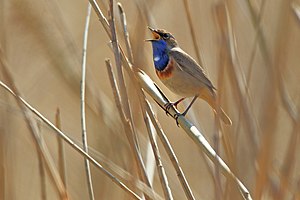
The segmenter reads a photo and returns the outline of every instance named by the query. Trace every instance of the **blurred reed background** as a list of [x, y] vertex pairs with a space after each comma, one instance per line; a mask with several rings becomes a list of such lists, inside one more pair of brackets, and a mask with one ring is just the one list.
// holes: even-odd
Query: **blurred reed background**
[[[182, 48], [202, 64], [211, 80], [218, 89], [220, 103], [232, 119], [234, 125], [218, 127], [212, 111], [205, 102], [198, 100], [187, 117], [199, 128], [211, 145], [248, 189], [253, 199], [300, 199], [300, 162], [299, 158], [300, 108], [300, 66], [300, 1], [285, 0], [201, 1], [176, 0], [154, 1], [137, 0], [132, 1], [120, 0], [126, 14], [134, 66], [143, 70], [155, 81], [170, 100], [174, 101], [179, 98], [160, 83], [155, 74], [152, 59], [152, 47], [143, 40], [152, 37], [146, 26], [166, 29], [174, 35]], [[22, 97], [80, 146], [82, 142], [80, 92], [83, 40], [87, 13], [88, 1], [77, 1], [1, 0], [0, 5], [0, 55], [1, 63], [0, 80], [19, 92]], [[31, 112], [25, 112], [20, 103], [2, 87], [0, 91], [0, 199], [10, 200], [29, 199], [93, 199], [89, 193], [83, 156], [56, 136], [55, 132]], [[116, 105], [105, 61], [108, 57], [112, 61], [113, 71], [117, 74], [115, 59], [109, 38], [92, 8], [90, 25], [88, 31], [86, 89], [86, 128], [89, 154], [138, 195], [149, 199], [154, 198], [138, 186], [140, 178], [126, 134], [126, 125]], [[221, 173], [219, 167], [210, 161], [187, 135], [150, 97], [146, 95], [178, 159], [195, 199], [243, 199], [237, 187]], [[132, 117], [132, 129], [136, 130], [138, 146], [153, 190], [163, 199], [167, 198], [162, 188], [152, 153], [139, 96], [139, 88], [124, 69], [125, 80]], [[91, 179], [95, 199], [133, 199], [131, 195], [123, 190], [95, 166], [91, 164]], [[173, 167], [161, 142], [157, 139], [158, 146], [172, 195], [174, 199], [187, 199]], [[120, 45], [126, 49], [117, 1], [114, 1], [115, 21]], [[109, 1], [97, 0], [105, 16], [109, 19]], [[185, 110], [181, 104], [178, 110]]]

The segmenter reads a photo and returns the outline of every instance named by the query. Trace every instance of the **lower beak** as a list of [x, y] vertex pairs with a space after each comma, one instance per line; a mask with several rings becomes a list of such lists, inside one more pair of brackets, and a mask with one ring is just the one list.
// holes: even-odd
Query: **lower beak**
[[153, 35], [153, 39], [147, 39], [144, 41], [148, 42], [151, 42], [156, 41], [160, 39], [160, 35], [157, 33], [155, 29], [148, 26], [148, 28], [151, 32]]
[[146, 39], [143, 41], [148, 42], [152, 42], [157, 40], [155, 39]]

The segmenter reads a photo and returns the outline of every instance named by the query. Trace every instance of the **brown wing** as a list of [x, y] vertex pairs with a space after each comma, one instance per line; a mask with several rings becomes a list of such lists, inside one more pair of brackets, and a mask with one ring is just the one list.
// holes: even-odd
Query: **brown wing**
[[203, 70], [199, 64], [190, 56], [180, 48], [178, 47], [174, 47], [176, 48], [172, 48], [169, 52], [169, 56], [173, 57], [176, 62], [180, 65], [181, 69], [205, 84], [206, 85], [211, 89], [216, 89], [208, 78]]

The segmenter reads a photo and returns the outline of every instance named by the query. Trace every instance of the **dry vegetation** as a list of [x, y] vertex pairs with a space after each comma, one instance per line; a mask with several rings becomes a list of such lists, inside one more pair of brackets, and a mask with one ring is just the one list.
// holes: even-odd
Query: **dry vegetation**
[[[103, 17], [92, 0], [90, 23], [88, 17], [88, 1], [75, 1], [1, 0], [0, 5], [0, 114], [0, 199], [8, 200], [31, 199], [148, 199], [287, 199], [300, 200], [300, 86], [299, 82], [300, 72], [300, 1], [284, 0], [190, 1], [186, 0], [150, 1], [142, 0], [122, 1], [125, 17], [116, 1], [97, 1]], [[154, 74], [151, 45], [143, 41], [151, 36], [146, 25], [165, 29], [173, 33], [183, 49], [192, 55], [204, 68], [218, 90], [219, 102], [231, 117], [234, 125], [228, 126], [219, 123], [206, 103], [198, 100], [186, 118], [202, 132], [197, 132], [185, 118], [180, 118], [179, 123], [182, 128], [178, 128], [173, 118], [164, 114], [163, 105], [168, 101], [154, 86], [152, 81], [145, 82], [138, 69], [145, 71], [171, 101], [179, 98], [160, 83]], [[223, 160], [214, 155], [208, 143]], [[173, 116], [177, 111], [172, 108], [169, 113]], [[127, 28], [124, 33], [124, 20], [127, 20]], [[178, 110], [185, 109], [182, 104]], [[247, 189], [252, 196], [247, 195]]]

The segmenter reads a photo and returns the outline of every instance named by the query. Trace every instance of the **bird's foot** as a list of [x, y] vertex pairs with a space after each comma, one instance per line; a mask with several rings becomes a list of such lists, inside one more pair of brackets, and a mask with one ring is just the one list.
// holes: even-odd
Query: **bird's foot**
[[176, 121], [176, 125], [179, 127], [178, 119], [180, 116], [184, 116], [184, 118], [187, 113], [187, 110], [186, 110], [182, 113], [176, 113], [174, 116], [174, 117]]
[[167, 115], [171, 114], [169, 113], [169, 109], [173, 106], [175, 106], [176, 110], [177, 109], [178, 104], [184, 100], [186, 98], [182, 98], [177, 101], [175, 102], [169, 102], [163, 107], [165, 107], [166, 115]]
[[179, 128], [178, 118], [183, 115], [180, 113], [176, 113], [174, 116], [174, 117], [176, 121], [176, 124]]
[[169, 110], [173, 105], [173, 103], [169, 102], [166, 104], [165, 104], [164, 108], [165, 106], [165, 111], [167, 116], [170, 115]]

